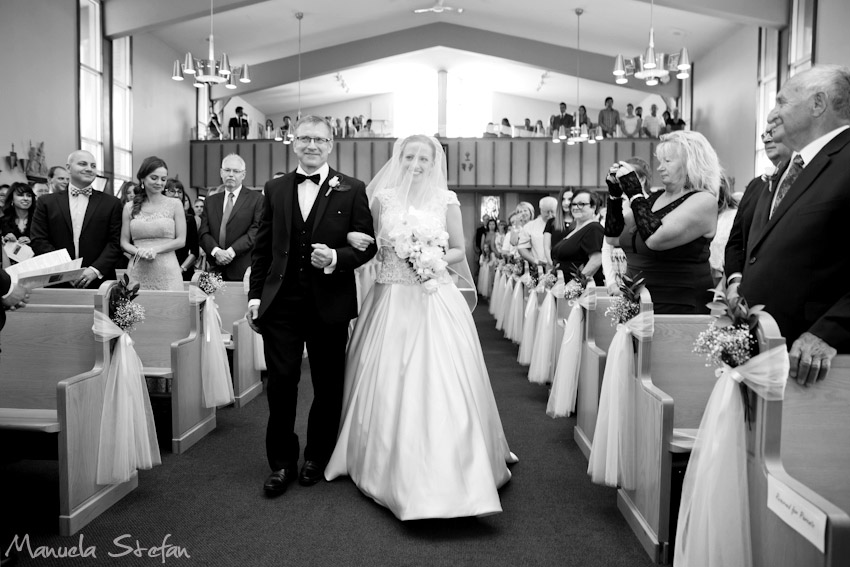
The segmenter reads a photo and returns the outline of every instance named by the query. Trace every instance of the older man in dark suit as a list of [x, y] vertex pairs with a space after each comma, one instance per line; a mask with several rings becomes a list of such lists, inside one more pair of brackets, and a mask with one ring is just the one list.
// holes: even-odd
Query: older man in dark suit
[[91, 188], [97, 169], [94, 156], [86, 151], [80, 150], [70, 154], [66, 168], [70, 175], [69, 191], [45, 195], [37, 200], [30, 233], [32, 249], [38, 256], [64, 247], [72, 258], [82, 258], [85, 271], [73, 284], [77, 288], [96, 287], [104, 280], [116, 279], [115, 269], [122, 257], [120, 245], [122, 203], [116, 198]]
[[377, 251], [373, 242], [363, 252], [348, 244], [347, 232], [360, 232], [373, 235], [374, 231], [364, 183], [330, 168], [326, 161], [333, 148], [332, 125], [322, 117], [306, 116], [296, 123], [293, 148], [299, 162], [298, 169], [266, 183], [263, 218], [254, 252], [250, 282], [248, 321], [253, 329], [263, 335], [268, 371], [267, 395], [270, 411], [266, 434], [266, 453], [272, 472], [263, 486], [267, 494], [280, 495], [295, 477], [300, 453], [299, 441], [294, 429], [303, 348], [307, 345], [314, 395], [308, 421], [307, 440], [299, 483], [307, 487], [320, 481], [335, 444], [342, 411], [346, 345], [350, 320], [358, 315], [354, 269], [368, 261]]
[[244, 160], [236, 154], [230, 154], [222, 160], [221, 174], [225, 189], [206, 198], [198, 236], [200, 244], [206, 254], [211, 270], [220, 274], [227, 281], [242, 281], [247, 269], [251, 264], [251, 253], [260, 223], [263, 201], [260, 192], [243, 187], [246, 167]]
[[763, 191], [755, 207], [746, 250], [746, 257], [740, 289], [750, 304], [763, 304], [773, 316], [790, 345], [791, 377], [808, 384], [824, 378], [836, 353], [850, 353], [850, 256], [843, 245], [847, 237], [846, 225], [850, 216], [850, 109], [850, 68], [834, 65], [816, 66], [791, 78], [778, 93], [775, 106], [768, 116], [774, 138], [794, 151], [790, 164], [772, 191]]

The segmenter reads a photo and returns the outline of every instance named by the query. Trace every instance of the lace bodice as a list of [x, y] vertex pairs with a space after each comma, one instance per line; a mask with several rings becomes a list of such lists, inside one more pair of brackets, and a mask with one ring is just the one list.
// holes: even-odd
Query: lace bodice
[[[374, 196], [381, 203], [378, 236], [379, 246], [378, 259], [380, 263], [376, 283], [391, 284], [416, 285], [420, 283], [415, 273], [407, 261], [399, 257], [386, 237], [401, 221], [406, 211], [392, 188], [387, 188]], [[459, 201], [455, 192], [447, 191], [444, 199], [436, 200], [422, 209], [416, 209], [430, 216], [445, 230], [446, 226], [446, 210], [449, 205], [459, 205]], [[452, 280], [447, 276], [447, 282]]]
[[130, 230], [131, 236], [134, 242], [149, 240], [172, 239], [176, 236], [175, 210], [171, 202], [166, 202], [160, 206], [146, 211], [140, 211], [130, 222]]

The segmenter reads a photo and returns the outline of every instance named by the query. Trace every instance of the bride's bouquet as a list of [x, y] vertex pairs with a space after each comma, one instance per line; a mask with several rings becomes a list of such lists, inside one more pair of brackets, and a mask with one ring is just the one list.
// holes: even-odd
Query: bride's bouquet
[[398, 224], [387, 234], [397, 256], [402, 259], [406, 260], [415, 273], [417, 279], [429, 294], [435, 292], [439, 284], [439, 279], [446, 274], [448, 265], [444, 259], [448, 246], [448, 234], [437, 219], [432, 215], [426, 214], [411, 207]]

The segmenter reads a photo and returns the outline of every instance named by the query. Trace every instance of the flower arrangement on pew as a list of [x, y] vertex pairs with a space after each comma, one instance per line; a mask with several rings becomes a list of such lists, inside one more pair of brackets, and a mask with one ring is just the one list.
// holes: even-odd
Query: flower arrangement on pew
[[551, 290], [557, 282], [557, 277], [553, 270], [549, 271], [541, 275], [538, 279], [537, 289], [539, 293]]
[[127, 482], [138, 469], [149, 469], [161, 463], [153, 415], [144, 376], [142, 363], [136, 352], [129, 334], [135, 329], [135, 325], [144, 321], [144, 307], [134, 301], [138, 295], [140, 287], [139, 283], [132, 284], [126, 274], [110, 290], [108, 302], [108, 316], [95, 309], [93, 331], [98, 342], [107, 342], [117, 339], [107, 372], [98, 448], [98, 456], [96, 482], [103, 485]]
[[135, 330], [136, 324], [143, 322], [145, 318], [145, 310], [143, 306], [133, 301], [138, 295], [140, 287], [140, 282], [130, 286], [130, 281], [128, 275], [124, 274], [123, 278], [119, 280], [109, 299], [109, 310], [110, 318], [123, 332], [130, 333]]
[[624, 274], [618, 287], [622, 295], [618, 296], [613, 299], [611, 304], [606, 310], [605, 315], [611, 319], [614, 326], [625, 323], [635, 317], [640, 311], [640, 293], [643, 288], [644, 278], [632, 278]]
[[694, 345], [694, 352], [706, 355], [706, 366], [714, 365], [720, 367], [724, 364], [734, 368], [747, 362], [753, 355], [757, 343], [753, 334], [758, 324], [758, 316], [765, 306], [761, 305], [749, 307], [745, 298], [738, 294], [737, 287], [729, 289], [722, 277], [714, 291], [713, 301], [707, 304], [716, 318], [705, 331], [701, 332]]
[[207, 272], [205, 271], [199, 276], [198, 285], [200, 289], [209, 296], [213, 295], [220, 289], [226, 285], [221, 275], [213, 272]]
[[565, 293], [564, 298], [572, 302], [578, 299], [586, 290], [590, 279], [582, 272], [584, 265], [577, 266], [573, 264], [573, 266], [570, 272], [571, 277], [570, 281], [565, 284]]
[[225, 286], [223, 278], [218, 274], [210, 272], [202, 272], [198, 277], [198, 287], [191, 286], [189, 290], [190, 302], [202, 304], [202, 320], [204, 335], [201, 344], [201, 373], [203, 381], [203, 398], [205, 407], [210, 408], [231, 404], [234, 400], [234, 396], [230, 369], [221, 328], [221, 319], [215, 299], [215, 293]]
[[536, 289], [538, 284], [539, 276], [538, 271], [530, 267], [527, 261], [523, 264], [524, 273], [520, 276], [520, 280], [526, 288], [528, 290]]
[[[754, 389], [766, 400], [782, 400], [790, 365], [787, 351], [784, 344], [759, 353], [755, 336], [763, 309], [761, 305], [750, 307], [735, 287], [728, 287], [722, 279], [714, 291], [714, 299], [708, 305], [716, 319], [695, 340], [694, 352], [705, 355], [709, 362], [717, 365], [717, 379], [705, 409], [685, 474], [679, 511], [674, 555], [677, 564], [725, 564], [749, 567], [753, 564], [749, 510], [749, 491], [747, 477], [747, 453], [745, 433], [749, 418], [748, 389]], [[742, 396], [733, 395], [737, 386]]]

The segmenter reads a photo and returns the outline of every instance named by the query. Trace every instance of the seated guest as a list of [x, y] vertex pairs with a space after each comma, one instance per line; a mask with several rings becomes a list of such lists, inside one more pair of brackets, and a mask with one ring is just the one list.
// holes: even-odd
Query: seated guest
[[16, 242], [29, 245], [30, 241], [30, 227], [35, 208], [36, 195], [27, 183], [17, 182], [12, 184], [11, 189], [9, 193], [0, 218], [0, 235], [5, 242]]
[[[716, 152], [701, 133], [686, 131], [663, 135], [656, 151], [664, 190], [646, 196], [633, 166], [625, 162], [616, 163], [606, 180], [610, 187], [605, 232], [606, 236], [619, 237], [621, 246], [627, 255], [628, 275], [633, 278], [642, 277], [653, 299], [654, 311], [661, 314], [688, 314], [709, 313], [706, 304], [712, 299], [709, 290], [713, 283], [709, 262], [709, 245], [716, 232], [717, 208], [721, 171]], [[627, 221], [623, 213], [623, 194], [629, 199], [632, 218]]]
[[482, 137], [487, 138], [493, 138], [497, 137], [496, 129], [495, 125], [491, 122], [489, 122], [486, 127], [485, 131]]
[[560, 242], [573, 228], [573, 220], [570, 209], [570, 205], [573, 195], [573, 187], [564, 187], [561, 191], [557, 200], [558, 205], [556, 208], [554, 217], [547, 222], [544, 229], [543, 241], [544, 253], [545, 258], [549, 259], [550, 263], [552, 258], [551, 253], [552, 248]]
[[562, 240], [552, 247], [552, 261], [556, 267], [564, 272], [566, 281], [570, 279], [570, 271], [583, 265], [581, 271], [585, 276], [592, 277], [596, 285], [603, 285], [603, 278], [600, 268], [602, 264], [602, 247], [604, 235], [604, 230], [602, 226], [596, 219], [600, 203], [598, 198], [590, 189], [579, 188], [574, 191], [570, 205], [570, 209], [575, 223], [573, 228]]
[[185, 247], [175, 250], [175, 254], [179, 263], [182, 273], [184, 281], [190, 281], [194, 273], [194, 266], [198, 258], [199, 254], [198, 226], [195, 221], [194, 209], [190, 206], [190, 202], [185, 193], [183, 183], [176, 179], [168, 179], [163, 192], [164, 195], [181, 200], [186, 218], [186, 232]]

